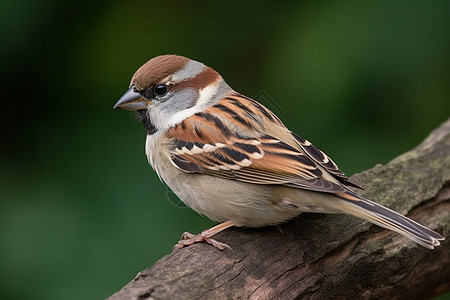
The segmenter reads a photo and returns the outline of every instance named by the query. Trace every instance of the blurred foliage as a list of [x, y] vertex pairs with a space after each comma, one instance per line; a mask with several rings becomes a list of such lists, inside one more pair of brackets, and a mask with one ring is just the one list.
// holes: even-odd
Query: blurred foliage
[[140, 0], [91, 2], [43, 0], [4, 0], [0, 5], [0, 47], [2, 123], [2, 141], [0, 149], [0, 186], [2, 193], [0, 204], [0, 299], [97, 299], [107, 297], [126, 283], [140, 270], [144, 269], [169, 252], [183, 231], [199, 232], [214, 223], [182, 206], [168, 191], [148, 165], [144, 153], [145, 131], [132, 116], [125, 112], [112, 110], [112, 106], [125, 90], [134, 71], [147, 60], [159, 54], [176, 53], [201, 61], [218, 70], [233, 88], [251, 97], [261, 95], [278, 108], [278, 113], [289, 128], [312, 141], [332, 157], [348, 175], [388, 161], [418, 144], [430, 131], [449, 117], [450, 107], [450, 1], [396, 1], [236, 2], [153, 2]]

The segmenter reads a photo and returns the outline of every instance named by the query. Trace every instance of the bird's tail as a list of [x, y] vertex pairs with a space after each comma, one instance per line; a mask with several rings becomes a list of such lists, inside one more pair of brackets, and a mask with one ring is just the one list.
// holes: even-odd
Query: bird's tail
[[372, 201], [355, 195], [345, 193], [337, 195], [345, 202], [344, 206], [346, 206], [344, 209], [346, 213], [366, 220], [377, 225], [399, 233], [410, 239], [418, 244], [430, 249], [440, 245], [440, 241], [444, 240], [444, 237], [432, 230], [398, 213]]

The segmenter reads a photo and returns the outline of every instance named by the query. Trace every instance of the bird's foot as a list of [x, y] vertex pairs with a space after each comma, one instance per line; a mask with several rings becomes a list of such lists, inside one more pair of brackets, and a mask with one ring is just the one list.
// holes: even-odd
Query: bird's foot
[[178, 248], [180, 249], [186, 246], [201, 242], [206, 242], [218, 249], [221, 250], [227, 249], [225, 248], [232, 249], [226, 244], [211, 238], [209, 235], [205, 235], [203, 230], [203, 232], [202, 233], [195, 235], [191, 233], [187, 232], [184, 232], [181, 237], [181, 239], [174, 247], [174, 248]]
[[212, 236], [221, 231], [225, 229], [235, 225], [230, 221], [228, 221], [217, 225], [209, 229], [203, 231], [199, 234], [195, 235], [188, 232], [184, 232], [181, 237], [181, 239], [173, 248], [173, 249], [177, 248], [180, 249], [186, 246], [201, 242], [206, 242], [218, 249], [223, 250], [227, 248], [230, 249], [232, 248], [226, 244], [211, 238]]

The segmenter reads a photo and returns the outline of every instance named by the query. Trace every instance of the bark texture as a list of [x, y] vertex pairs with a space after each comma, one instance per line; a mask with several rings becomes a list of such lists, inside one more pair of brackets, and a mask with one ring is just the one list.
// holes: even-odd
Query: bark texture
[[[397, 234], [353, 217], [341, 215], [303, 214], [294, 220], [280, 226], [257, 229], [231, 228], [217, 235], [217, 239], [231, 246], [232, 250], [220, 251], [207, 244], [197, 244], [172, 252], [161, 259], [153, 266], [140, 272], [131, 282], [109, 298], [113, 300], [124, 299], [347, 299], [428, 299], [450, 290], [450, 240], [446, 240], [434, 250], [423, 248]], [[380, 165], [356, 175], [351, 178], [366, 189], [362, 194], [366, 197], [393, 209], [448, 237], [450, 229], [450, 118], [433, 132], [417, 147], [384, 165]]]

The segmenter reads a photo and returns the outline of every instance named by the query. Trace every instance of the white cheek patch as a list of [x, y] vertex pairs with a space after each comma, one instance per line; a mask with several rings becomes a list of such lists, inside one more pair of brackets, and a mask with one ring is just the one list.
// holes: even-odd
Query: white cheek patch
[[218, 81], [213, 84], [207, 86], [199, 91], [199, 97], [196, 103], [193, 107], [180, 111], [176, 113], [172, 116], [169, 119], [166, 123], [161, 125], [166, 125], [163, 127], [169, 128], [174, 126], [180, 123], [187, 118], [195, 114], [204, 110], [209, 104], [216, 94], [218, 89]]
[[210, 101], [212, 99], [213, 99], [217, 92], [218, 88], [218, 83], [217, 81], [213, 84], [211, 84], [207, 86], [199, 91], [199, 97], [194, 107], [192, 108], [199, 108], [203, 109]]

